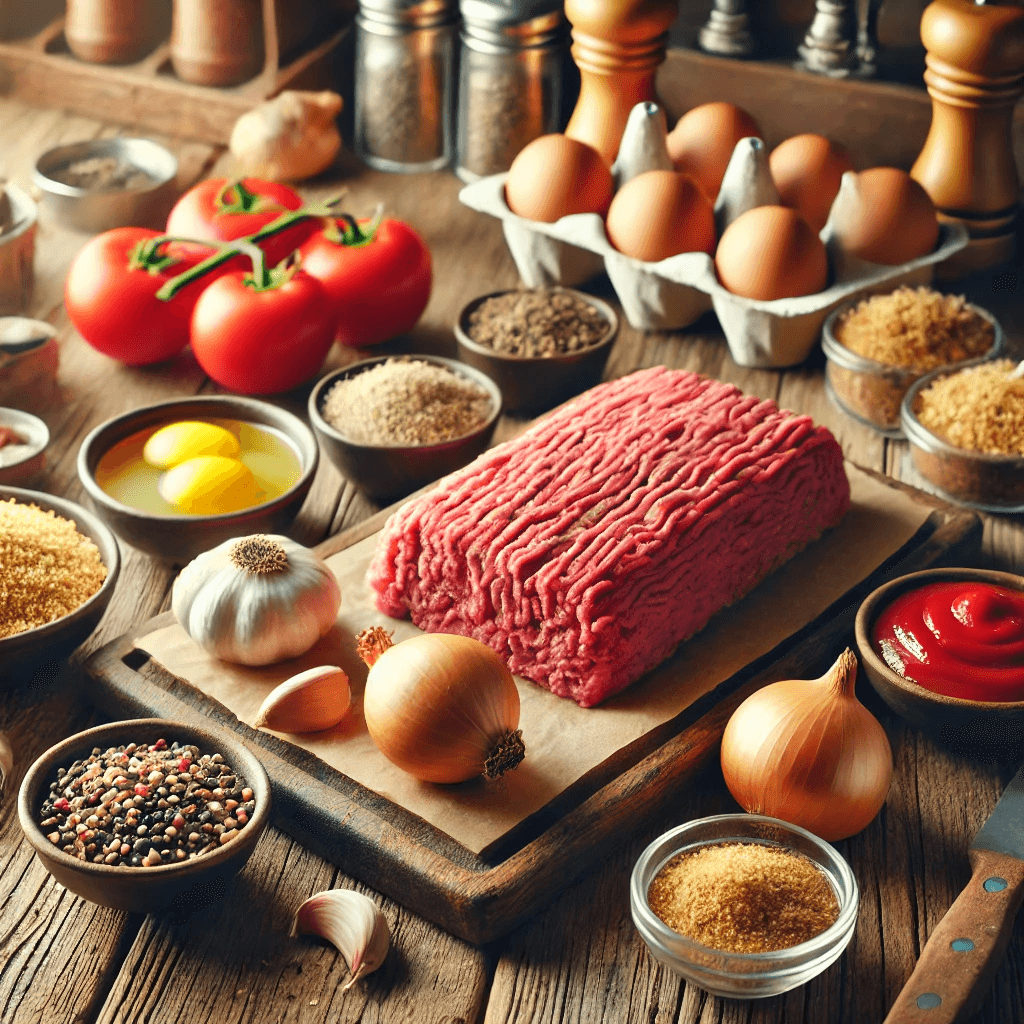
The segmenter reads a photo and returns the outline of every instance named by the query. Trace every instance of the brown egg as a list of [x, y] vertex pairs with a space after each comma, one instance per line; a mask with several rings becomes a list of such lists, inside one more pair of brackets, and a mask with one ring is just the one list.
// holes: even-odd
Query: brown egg
[[810, 133], [794, 136], [784, 141], [772, 151], [769, 160], [771, 174], [780, 195], [781, 204], [799, 211], [817, 233], [824, 227], [832, 204], [839, 190], [843, 173], [853, 170], [853, 164], [844, 148], [821, 135]]
[[506, 202], [512, 212], [522, 217], [543, 222], [553, 222], [569, 214], [592, 212], [603, 216], [610, 203], [614, 187], [610, 170], [596, 150], [584, 143], [561, 134], [549, 134], [535, 139], [522, 149], [511, 165], [505, 185]]
[[715, 257], [715, 263], [720, 283], [731, 292], [748, 298], [766, 301], [815, 293], [824, 289], [828, 279], [828, 262], [824, 245], [804, 218], [794, 210], [780, 206], [762, 206], [747, 211], [730, 224], [721, 237]]
[[939, 227], [933, 203], [924, 188], [905, 171], [888, 167], [877, 167], [863, 171], [856, 176], [856, 187], [847, 199], [846, 191], [837, 207], [834, 225], [838, 242], [846, 252], [869, 262], [886, 265], [898, 265], [932, 252], [938, 239]]
[[759, 127], [750, 115], [735, 105], [724, 102], [711, 102], [695, 107], [682, 116], [667, 137], [668, 150], [676, 170], [689, 175], [695, 179], [708, 199], [714, 203], [736, 144], [741, 138], [761, 135]]
[[610, 242], [619, 251], [636, 259], [653, 262], [681, 253], [701, 251], [711, 255], [715, 246], [715, 226], [712, 206], [691, 178], [673, 171], [656, 170], [641, 174], [622, 185], [612, 200], [606, 219], [606, 230]]

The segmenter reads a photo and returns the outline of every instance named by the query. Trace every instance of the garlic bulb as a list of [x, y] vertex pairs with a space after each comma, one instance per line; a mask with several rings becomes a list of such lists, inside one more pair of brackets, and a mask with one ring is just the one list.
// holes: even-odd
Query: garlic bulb
[[341, 600], [340, 588], [331, 570], [318, 555], [284, 536], [255, 535], [226, 542], [194, 559], [177, 578], [172, 589], [172, 609], [177, 620], [194, 641], [221, 660], [248, 665], [265, 665], [304, 654], [333, 626]]
[[376, 971], [384, 961], [390, 942], [390, 932], [384, 915], [373, 901], [355, 890], [334, 889], [320, 892], [306, 900], [298, 909], [293, 920], [291, 934], [314, 934], [326, 939], [337, 947], [346, 961], [353, 976], [341, 991], [346, 991], [361, 977]]
[[857, 666], [856, 656], [847, 648], [825, 676], [815, 680], [784, 680], [767, 686], [748, 697], [731, 716], [722, 738], [721, 763], [726, 783], [734, 798], [749, 812], [773, 816], [802, 827], [829, 841], [844, 839], [864, 829], [878, 813], [887, 796], [892, 773], [892, 754], [884, 729], [854, 695]]
[[231, 133], [230, 149], [247, 175], [273, 181], [296, 180], [312, 177], [330, 166], [341, 146], [341, 139], [335, 121], [343, 105], [342, 97], [332, 91], [308, 92], [287, 90], [240, 116]]
[[281, 683], [267, 696], [259, 710], [253, 724], [255, 728], [265, 727], [278, 731], [294, 733], [310, 733], [328, 729], [339, 723], [345, 716], [351, 704], [351, 691], [347, 674], [337, 666], [321, 666], [300, 673]]

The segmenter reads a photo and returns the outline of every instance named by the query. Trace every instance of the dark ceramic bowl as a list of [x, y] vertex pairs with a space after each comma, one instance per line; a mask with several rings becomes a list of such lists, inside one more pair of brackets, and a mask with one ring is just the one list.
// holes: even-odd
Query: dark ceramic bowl
[[[416, 355], [407, 357], [383, 356], [359, 362], [328, 374], [315, 387], [309, 398], [309, 417], [324, 451], [342, 474], [371, 498], [381, 503], [396, 499], [466, 465], [487, 449], [502, 409], [502, 397], [498, 388], [488, 376], [455, 360], [429, 355]], [[492, 398], [492, 412], [484, 425], [471, 433], [444, 443], [399, 447], [359, 443], [347, 438], [324, 419], [323, 413], [328, 393], [338, 381], [351, 378], [389, 359], [409, 359], [439, 365], [483, 387]]]
[[[99, 515], [123, 540], [147, 553], [181, 564], [232, 538], [258, 533], [287, 533], [312, 485], [319, 459], [319, 449], [311, 430], [297, 417], [268, 403], [232, 395], [178, 399], [131, 411], [97, 426], [84, 440], [78, 454], [78, 474]], [[117, 501], [99, 486], [94, 476], [101, 457], [116, 443], [144, 429], [187, 419], [233, 419], [273, 428], [288, 440], [298, 455], [302, 469], [298, 481], [280, 497], [240, 511], [216, 515], [159, 514], [143, 511]]]
[[81, 645], [95, 629], [109, 604], [117, 582], [120, 566], [119, 550], [114, 535], [97, 517], [71, 501], [44, 493], [0, 485], [0, 500], [14, 499], [21, 504], [33, 504], [45, 511], [52, 511], [62, 518], [74, 522], [79, 532], [94, 542], [107, 571], [107, 577], [98, 591], [74, 611], [50, 623], [0, 639], [0, 677], [20, 675], [43, 662], [65, 658]]
[[599, 383], [618, 330], [618, 317], [610, 305], [587, 294], [570, 289], [559, 288], [555, 289], [573, 295], [595, 308], [607, 322], [607, 330], [601, 341], [581, 351], [560, 355], [540, 357], [528, 357], [505, 354], [472, 340], [469, 334], [469, 317], [487, 299], [504, 294], [509, 290], [479, 296], [462, 309], [454, 328], [460, 359], [485, 373], [497, 383], [501, 390], [506, 410], [527, 413], [542, 412]]
[[1024, 577], [996, 571], [971, 568], [935, 568], [898, 577], [877, 588], [862, 603], [856, 616], [855, 633], [864, 671], [872, 686], [890, 708], [913, 725], [932, 735], [956, 752], [969, 755], [1014, 754], [1018, 757], [1024, 752], [1024, 701], [1010, 702], [972, 701], [935, 693], [900, 675], [887, 665], [875, 648], [871, 638], [874, 624], [882, 610], [904, 593], [931, 583], [948, 582], [982, 582], [1024, 593]]
[[[18, 811], [21, 827], [41, 862], [60, 884], [88, 901], [126, 912], [145, 913], [166, 908], [178, 897], [186, 899], [192, 891], [207, 892], [210, 882], [232, 876], [247, 862], [269, 820], [271, 789], [269, 777], [254, 752], [227, 729], [216, 731], [160, 719], [144, 719], [105, 724], [76, 734], [48, 749], [28, 769], [18, 796]], [[253, 790], [256, 807], [250, 820], [229, 843], [195, 859], [151, 867], [121, 867], [77, 860], [51, 843], [38, 822], [38, 813], [59, 768], [67, 768], [76, 760], [88, 755], [93, 748], [132, 743], [152, 743], [161, 738], [195, 745], [205, 754], [221, 753], [227, 763], [236, 770]]]

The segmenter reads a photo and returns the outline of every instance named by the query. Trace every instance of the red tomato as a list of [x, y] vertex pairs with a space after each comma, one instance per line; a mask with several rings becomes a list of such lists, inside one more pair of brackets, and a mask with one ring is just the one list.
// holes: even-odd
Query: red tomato
[[358, 233], [352, 230], [352, 220], [329, 221], [327, 228], [317, 230], [300, 248], [303, 269], [321, 281], [333, 304], [337, 319], [337, 340], [350, 346], [365, 346], [384, 341], [411, 329], [419, 319], [429, 300], [432, 284], [432, 267], [430, 251], [418, 233], [405, 222], [385, 217], [374, 229], [362, 230], [371, 222], [357, 221]]
[[[302, 207], [301, 197], [287, 185], [254, 178], [245, 178], [240, 180], [212, 179], [202, 181], [183, 194], [172, 209], [167, 222], [167, 233], [184, 238], [208, 239], [212, 241], [229, 241], [253, 234], [287, 211]], [[313, 217], [259, 243], [273, 266], [288, 256], [318, 227], [319, 222]]]
[[279, 275], [280, 267], [271, 274], [279, 277], [269, 288], [257, 289], [248, 273], [232, 272], [215, 279], [201, 295], [192, 315], [191, 342], [194, 355], [205, 372], [220, 385], [242, 394], [272, 394], [289, 390], [317, 373], [334, 340], [330, 301], [317, 280], [299, 270]]
[[145, 365], [166, 360], [181, 351], [188, 344], [190, 320], [196, 301], [217, 272], [188, 285], [171, 300], [166, 303], [154, 297], [163, 284], [203, 260], [213, 251], [200, 246], [171, 242], [155, 247], [145, 245], [160, 233], [135, 226], [110, 230], [91, 239], [74, 258], [66, 278], [64, 297], [69, 318], [85, 340], [98, 351], [130, 365]]

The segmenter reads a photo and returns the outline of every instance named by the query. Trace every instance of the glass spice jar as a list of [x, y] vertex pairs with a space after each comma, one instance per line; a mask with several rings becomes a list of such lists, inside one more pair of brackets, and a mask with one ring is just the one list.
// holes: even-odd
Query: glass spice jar
[[562, 125], [562, 92], [564, 71], [568, 62], [569, 31], [561, 3], [550, 0], [499, 2], [492, 0], [461, 0], [463, 22], [457, 131], [457, 174], [466, 181], [508, 170], [518, 151], [538, 136], [558, 131]]
[[455, 45], [458, 15], [454, 0], [361, 0], [356, 20], [354, 144], [356, 154], [371, 167], [383, 171], [414, 172], [435, 170], [447, 166], [452, 160], [452, 118]]

